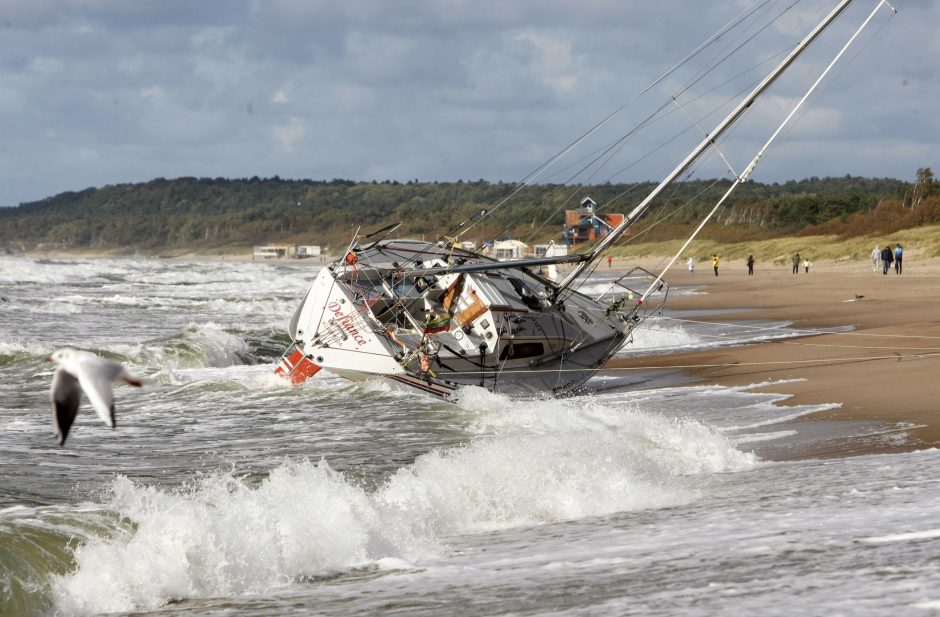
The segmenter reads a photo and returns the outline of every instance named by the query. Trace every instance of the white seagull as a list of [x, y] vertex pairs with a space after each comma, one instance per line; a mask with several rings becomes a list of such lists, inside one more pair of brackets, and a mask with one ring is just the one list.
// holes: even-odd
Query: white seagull
[[58, 365], [53, 378], [50, 394], [53, 410], [53, 426], [59, 445], [63, 445], [77, 414], [82, 390], [101, 419], [112, 429], [116, 426], [115, 420], [112, 383], [123, 382], [136, 387], [144, 386], [145, 380], [128, 373], [121, 364], [100, 357], [90, 352], [68, 348], [64, 348], [56, 351], [47, 357], [47, 361], [54, 362]]

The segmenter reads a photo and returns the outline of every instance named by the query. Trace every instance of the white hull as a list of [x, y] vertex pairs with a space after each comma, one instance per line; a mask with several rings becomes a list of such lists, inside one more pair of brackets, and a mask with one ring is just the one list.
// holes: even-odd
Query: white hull
[[[630, 290], [619, 286], [620, 293], [598, 302], [570, 290], [556, 299], [551, 281], [529, 273], [528, 269], [505, 267], [479, 255], [422, 242], [388, 241], [353, 254], [356, 262], [337, 261], [322, 270], [291, 321], [290, 330], [295, 344], [309, 361], [333, 373], [354, 380], [383, 376], [392, 382], [452, 401], [460, 386], [471, 385], [515, 395], [562, 395], [580, 388], [626, 342], [632, 329], [642, 320], [637, 306], [626, 312], [619, 309]], [[495, 269], [476, 273], [459, 269], [493, 264]]]

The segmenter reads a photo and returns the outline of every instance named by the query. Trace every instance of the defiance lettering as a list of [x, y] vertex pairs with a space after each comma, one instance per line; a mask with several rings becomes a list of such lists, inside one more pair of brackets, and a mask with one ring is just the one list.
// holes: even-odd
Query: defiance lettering
[[342, 307], [338, 302], [333, 301], [328, 304], [327, 308], [334, 313], [335, 318], [341, 328], [347, 332], [353, 339], [359, 347], [366, 345], [368, 341], [365, 337], [365, 334], [360, 332], [354, 323], [355, 313], [343, 314]]

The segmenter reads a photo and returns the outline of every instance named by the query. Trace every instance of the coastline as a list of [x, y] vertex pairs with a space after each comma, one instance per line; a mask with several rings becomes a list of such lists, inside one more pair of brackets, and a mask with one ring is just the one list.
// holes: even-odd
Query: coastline
[[[692, 294], [672, 293], [667, 306], [670, 311], [708, 312], [705, 321], [724, 322], [767, 320], [789, 322], [789, 329], [849, 329], [740, 346], [651, 356], [613, 358], [607, 365], [609, 372], [636, 370], [655, 375], [667, 371], [683, 374], [686, 382], [727, 386], [763, 385], [752, 390], [789, 395], [779, 406], [835, 404], [839, 407], [801, 417], [798, 422], [855, 422], [897, 427], [908, 439], [840, 446], [836, 451], [815, 450], [808, 455], [842, 455], [940, 447], [940, 258], [923, 259], [916, 255], [907, 258], [903, 275], [883, 275], [866, 260], [816, 260], [808, 273], [793, 274], [788, 265], [758, 263], [753, 276], [748, 276], [744, 260], [723, 260], [718, 278], [703, 261], [694, 276], [689, 276], [683, 263], [675, 264], [666, 277], [674, 291], [695, 290]], [[22, 254], [31, 259], [136, 259], [133, 255], [49, 251], [43, 254]], [[666, 257], [625, 258], [615, 258], [612, 272], [622, 272], [637, 264], [655, 272], [661, 271]], [[251, 256], [186, 254], [158, 258], [173, 261], [251, 261]], [[298, 261], [315, 267], [323, 262], [318, 258]]]
[[244, 251], [212, 253], [184, 252], [160, 254], [138, 254], [122, 252], [111, 252], [96, 250], [57, 250], [43, 251], [34, 250], [12, 253], [8, 256], [17, 256], [35, 260], [44, 259], [103, 259], [148, 261], [152, 260], [190, 262], [215, 262], [219, 261], [273, 263], [283, 262], [290, 263], [305, 263], [313, 265], [323, 265], [336, 259], [336, 255], [324, 254], [318, 257], [302, 258], [287, 257], [277, 258], [254, 258], [250, 250]]
[[722, 263], [718, 278], [704, 268], [693, 276], [674, 268], [669, 278], [673, 289], [693, 289], [698, 293], [677, 295], [669, 299], [668, 308], [674, 311], [716, 311], [706, 321], [779, 320], [789, 322], [792, 329], [851, 329], [741, 346], [640, 358], [615, 358], [607, 368], [624, 370], [651, 366], [680, 370], [696, 383], [735, 386], [766, 384], [754, 390], [791, 395], [780, 406], [835, 403], [842, 406], [800, 418], [800, 422], [851, 421], [897, 426], [909, 435], [906, 440], [888, 440], [880, 444], [857, 444], [857, 449], [845, 446], [834, 452], [817, 451], [813, 455], [844, 455], [940, 447], [940, 259], [906, 261], [903, 274], [874, 272], [869, 261], [816, 262], [809, 273], [792, 274], [789, 267], [757, 265], [754, 276], [748, 276], [743, 262]]

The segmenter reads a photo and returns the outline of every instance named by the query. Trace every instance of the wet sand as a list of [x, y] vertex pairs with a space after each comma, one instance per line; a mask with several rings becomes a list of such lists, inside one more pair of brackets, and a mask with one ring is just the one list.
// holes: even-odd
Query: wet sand
[[840, 403], [838, 408], [804, 417], [802, 421], [825, 423], [844, 421], [917, 426], [907, 431], [907, 439], [863, 444], [851, 449], [844, 444], [832, 452], [816, 451], [813, 455], [842, 455], [875, 451], [908, 450], [940, 446], [940, 259], [923, 262], [909, 260], [902, 274], [873, 272], [871, 263], [855, 262], [814, 263], [809, 273], [793, 274], [788, 266], [757, 267], [754, 276], [747, 276], [744, 263], [723, 263], [718, 278], [704, 268], [691, 277], [682, 269], [673, 269], [668, 279], [673, 289], [692, 287], [700, 294], [670, 296], [669, 310], [718, 310], [702, 321], [785, 320], [798, 329], [852, 327], [851, 332], [831, 333], [737, 347], [653, 357], [614, 359], [608, 366], [615, 369], [656, 366], [679, 368], [699, 382], [731, 386], [788, 380], [801, 380], [767, 385], [763, 390], [793, 395], [783, 405]]

